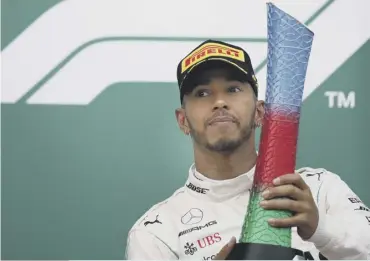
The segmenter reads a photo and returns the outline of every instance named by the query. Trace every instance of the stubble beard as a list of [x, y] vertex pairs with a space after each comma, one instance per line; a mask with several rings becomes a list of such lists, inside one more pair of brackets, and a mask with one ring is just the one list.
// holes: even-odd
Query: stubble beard
[[252, 116], [251, 122], [247, 125], [241, 129], [241, 136], [237, 139], [232, 140], [234, 139], [223, 138], [212, 144], [207, 141], [204, 141], [204, 139], [202, 139], [200, 134], [193, 128], [190, 122], [191, 121], [188, 121], [190, 132], [191, 135], [195, 143], [213, 152], [215, 152], [228, 155], [231, 154], [239, 148], [239, 147], [250, 139], [254, 129], [255, 129], [255, 126], [253, 117]]

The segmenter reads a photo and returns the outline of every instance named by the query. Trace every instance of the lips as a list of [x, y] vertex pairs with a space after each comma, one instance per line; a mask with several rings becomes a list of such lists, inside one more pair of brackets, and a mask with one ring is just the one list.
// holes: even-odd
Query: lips
[[216, 117], [209, 121], [209, 125], [215, 124], [216, 123], [231, 122], [235, 122], [235, 120], [231, 117], [227, 117], [223, 116], [221, 117]]

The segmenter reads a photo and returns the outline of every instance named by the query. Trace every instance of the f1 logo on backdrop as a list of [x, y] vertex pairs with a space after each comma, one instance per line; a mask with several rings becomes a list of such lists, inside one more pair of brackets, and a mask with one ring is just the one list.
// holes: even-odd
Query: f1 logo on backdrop
[[[254, 67], [258, 69], [257, 76], [260, 83], [260, 97], [264, 99], [265, 89], [266, 67], [263, 62], [267, 55], [266, 28], [266, 1], [255, 0], [251, 1], [235, 0], [232, 4], [214, 0], [206, 0], [202, 1], [190, 0], [182, 4], [169, 0], [157, 0], [153, 1], [137, 0], [124, 1], [118, 0], [91, 0], [87, 2], [78, 0], [65, 0], [56, 5], [43, 14], [5, 48], [2, 53], [3, 62], [2, 103], [16, 103], [23, 99], [29, 104], [88, 105], [111, 85], [118, 82], [176, 82], [176, 66], [183, 56], [205, 39], [212, 38], [226, 41], [241, 46], [250, 54]], [[278, 6], [301, 21], [313, 20], [309, 26], [314, 32], [315, 36], [307, 74], [304, 97], [308, 96], [360, 47], [369, 39], [369, 29], [360, 30], [361, 21], [367, 21], [367, 12], [370, 8], [370, 1], [366, 0], [351, 1], [343, 0], [330, 1], [324, 0], [306, 1], [274, 0]], [[207, 10], [212, 19], [204, 19], [204, 12], [198, 10]], [[354, 15], [349, 19], [341, 19], [348, 16], [348, 9]], [[225, 8], [232, 11], [224, 12]]]

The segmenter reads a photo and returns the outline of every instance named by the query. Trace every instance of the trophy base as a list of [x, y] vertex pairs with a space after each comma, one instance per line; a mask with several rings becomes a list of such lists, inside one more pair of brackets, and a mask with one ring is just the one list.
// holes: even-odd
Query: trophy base
[[304, 252], [293, 248], [278, 246], [279, 245], [262, 244], [248, 243], [237, 243], [232, 250], [226, 259], [227, 260], [294, 260], [306, 260]]

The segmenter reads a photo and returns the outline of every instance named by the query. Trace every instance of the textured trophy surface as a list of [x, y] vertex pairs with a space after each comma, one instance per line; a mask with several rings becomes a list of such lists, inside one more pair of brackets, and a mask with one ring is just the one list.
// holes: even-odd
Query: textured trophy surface
[[267, 223], [269, 218], [283, 218], [291, 216], [290, 212], [286, 211], [264, 210], [259, 204], [262, 199], [261, 194], [263, 190], [271, 186], [274, 179], [285, 174], [294, 173], [295, 169], [299, 125], [302, 99], [307, 68], [314, 34], [300, 22], [271, 3], [267, 3], [268, 37], [267, 84], [265, 103], [265, 112], [253, 185], [247, 212], [242, 229], [241, 236], [237, 245], [227, 259], [292, 259], [291, 255], [296, 255], [296, 250], [291, 249], [291, 228], [274, 228]]

